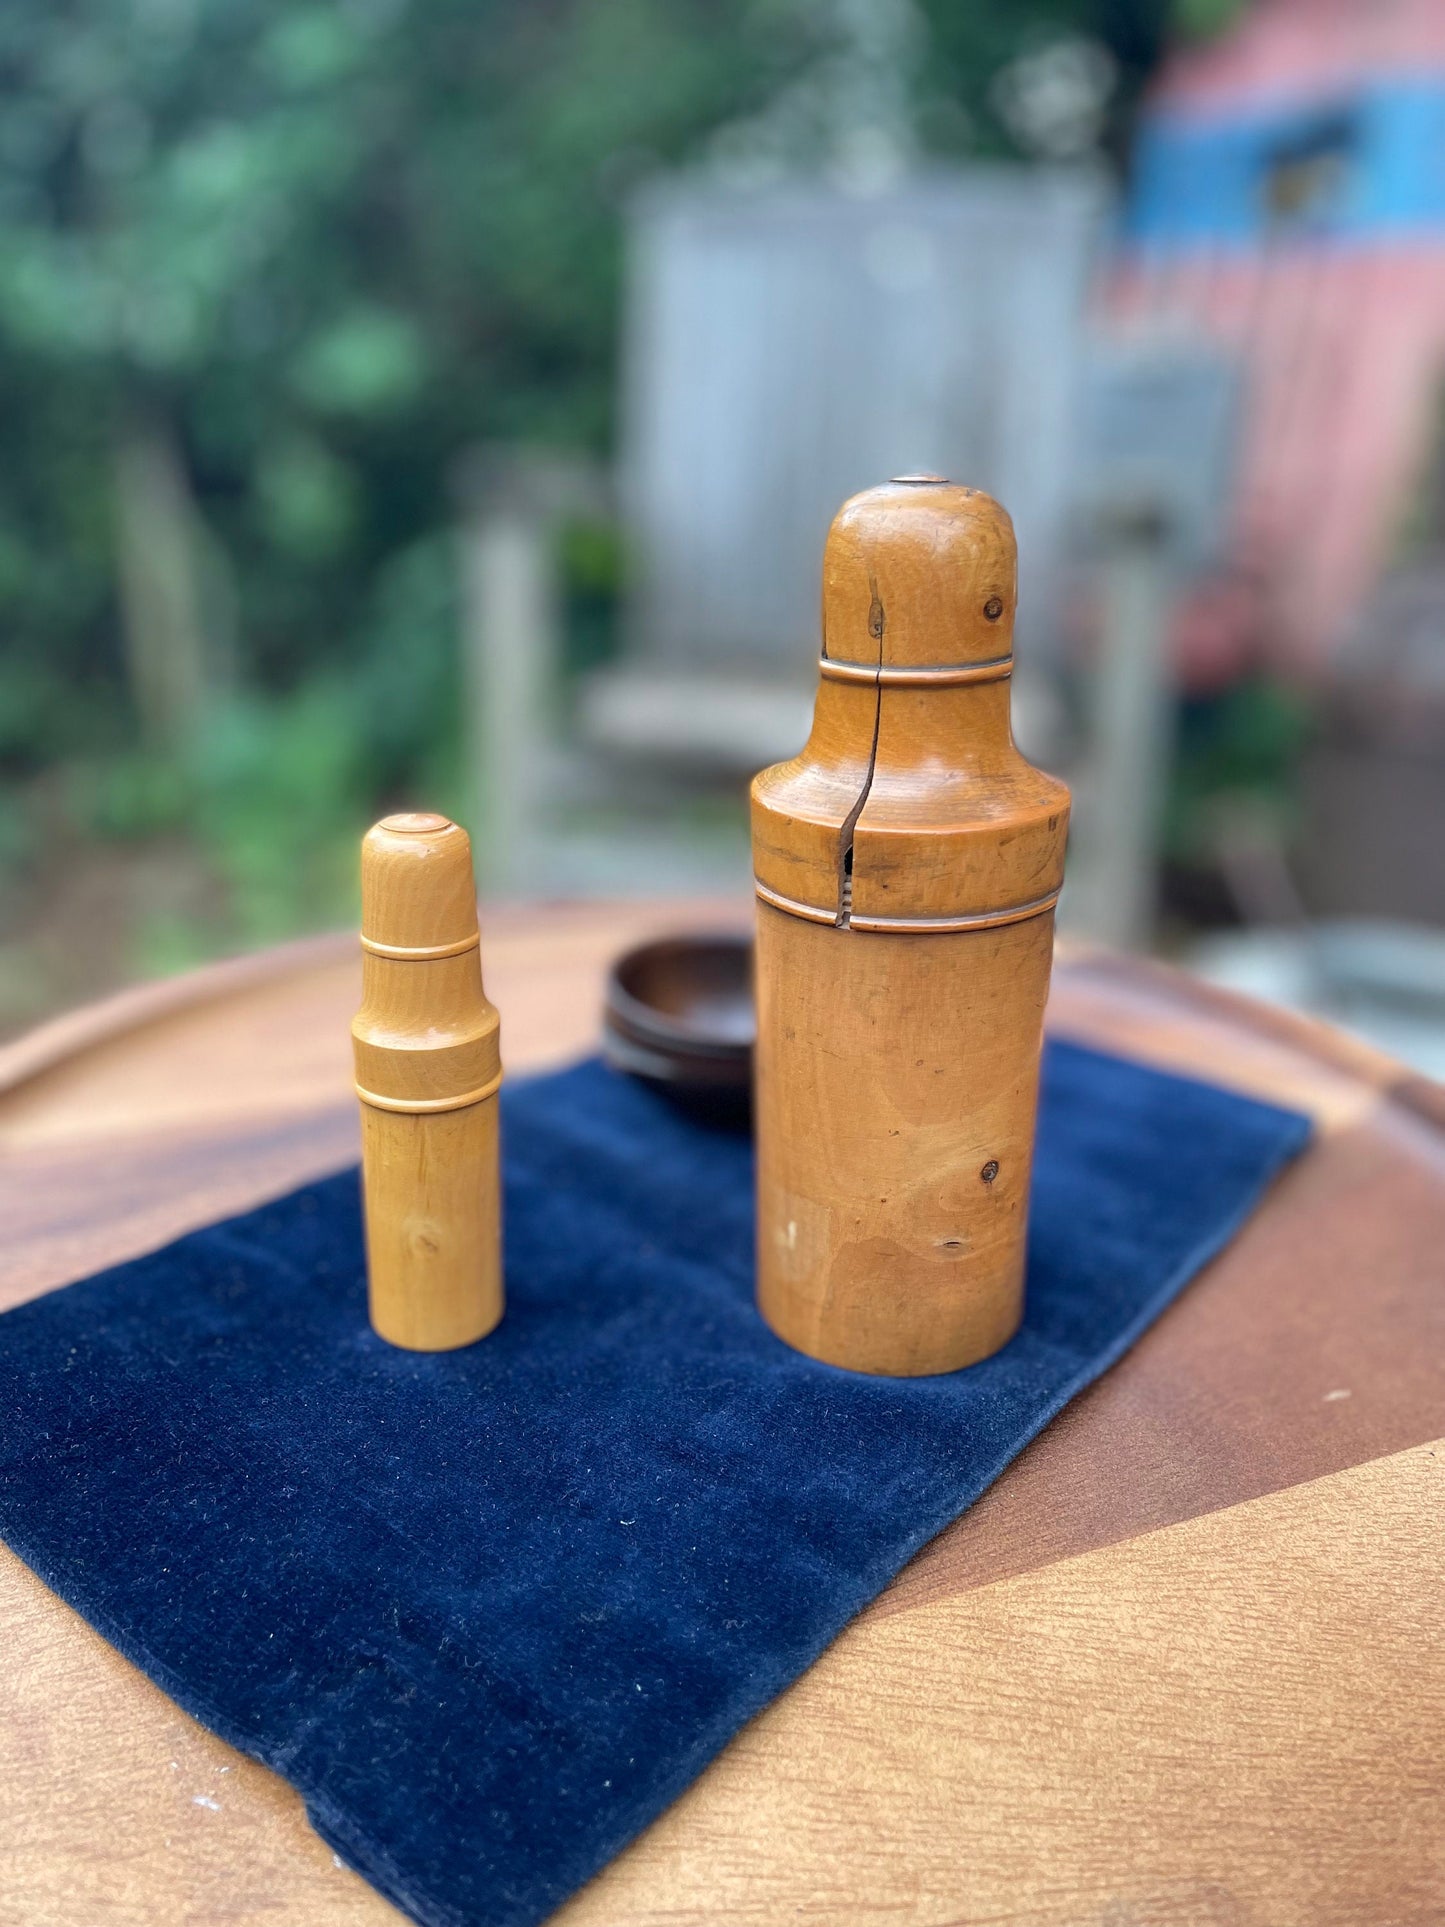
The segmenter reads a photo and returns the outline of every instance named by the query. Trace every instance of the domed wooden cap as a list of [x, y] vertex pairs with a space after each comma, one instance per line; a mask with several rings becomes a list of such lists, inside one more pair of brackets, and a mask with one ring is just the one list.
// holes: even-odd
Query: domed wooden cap
[[885, 667], [950, 668], [997, 661], [1010, 655], [1017, 594], [1017, 551], [1012, 522], [1006, 510], [987, 493], [937, 477], [904, 477], [854, 496], [838, 511], [827, 537], [823, 575], [823, 658]]
[[364, 948], [377, 955], [420, 959], [462, 953], [478, 943], [478, 921], [470, 842], [466, 832], [446, 817], [430, 813], [394, 814], [377, 823], [363, 839], [361, 870], [362, 900], [361, 940]]

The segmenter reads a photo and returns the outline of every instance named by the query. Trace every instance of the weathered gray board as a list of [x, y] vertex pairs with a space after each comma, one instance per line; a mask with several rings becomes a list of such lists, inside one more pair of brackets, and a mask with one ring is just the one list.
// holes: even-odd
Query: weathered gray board
[[818, 183], [743, 191], [685, 178], [649, 190], [633, 208], [625, 357], [622, 489], [640, 568], [631, 625], [635, 655], [671, 669], [724, 667], [745, 677], [812, 680], [821, 545], [830, 517], [846, 495], [896, 473], [932, 469], [989, 489], [1011, 508], [1020, 537], [1023, 647], [1051, 654], [1070, 501], [1087, 294], [1108, 200], [1094, 175], [983, 166], [917, 176], [868, 199]]

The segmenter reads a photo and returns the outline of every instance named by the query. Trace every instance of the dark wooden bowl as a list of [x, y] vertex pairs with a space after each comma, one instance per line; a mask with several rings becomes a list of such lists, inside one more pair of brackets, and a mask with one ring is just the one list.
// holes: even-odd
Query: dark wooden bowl
[[622, 954], [609, 971], [604, 1012], [603, 1054], [614, 1067], [641, 1078], [699, 1115], [719, 1123], [745, 1125], [750, 1117], [752, 1060], [755, 1025], [752, 985], [752, 942], [744, 936], [720, 933], [673, 937], [646, 943]]

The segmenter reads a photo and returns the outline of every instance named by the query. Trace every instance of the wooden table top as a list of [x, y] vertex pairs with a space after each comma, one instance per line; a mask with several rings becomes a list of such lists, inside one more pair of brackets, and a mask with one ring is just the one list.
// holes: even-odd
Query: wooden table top
[[[1084, 955], [1060, 966], [1049, 1014], [1052, 1029], [1309, 1110], [1320, 1134], [1240, 1236], [1118, 1366], [1058, 1418], [975, 1507], [923, 1551], [806, 1675], [739, 1735], [680, 1801], [556, 1916], [570, 1927], [686, 1927], [686, 1923], [1014, 1923], [1021, 1927], [1420, 1927], [1445, 1920], [1445, 1644], [1439, 1636], [1445, 1584], [1445, 1093], [1341, 1033], [1215, 992], [1157, 966]], [[0, 1307], [13, 1304], [343, 1164], [357, 1153], [347, 1028], [359, 991], [354, 944], [323, 939], [121, 995], [0, 1050]], [[193, 1723], [0, 1547], [0, 1921], [32, 1927], [166, 1927], [223, 1921], [361, 1927], [399, 1917], [312, 1834], [291, 1788]], [[594, 1042], [606, 961], [643, 935], [728, 919], [714, 904], [503, 911], [484, 922], [484, 966], [512, 1068], [562, 1062]]]

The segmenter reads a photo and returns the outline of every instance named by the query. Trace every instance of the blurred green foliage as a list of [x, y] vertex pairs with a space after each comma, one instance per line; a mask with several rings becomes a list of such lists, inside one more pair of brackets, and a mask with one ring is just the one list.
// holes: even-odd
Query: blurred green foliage
[[1315, 729], [1314, 706], [1299, 692], [1270, 677], [1256, 673], [1223, 690], [1186, 699], [1180, 704], [1171, 791], [1164, 827], [1166, 857], [1183, 866], [1207, 867], [1212, 858], [1217, 806], [1222, 801], [1233, 809], [1246, 801], [1271, 818], [1283, 842], [1296, 829], [1291, 810], [1297, 767]]
[[[479, 441], [609, 447], [623, 204], [640, 179], [695, 160], [713, 131], [756, 114], [826, 49], [847, 8], [805, 0], [12, 0], [0, 12], [0, 527], [0, 862], [16, 873], [43, 817], [78, 838], [185, 835], [221, 880], [224, 909], [214, 943], [256, 940], [341, 913], [354, 828], [380, 800], [408, 792], [445, 802], [460, 794], [450, 490], [457, 457]], [[209, 559], [192, 601], [212, 630], [209, 675], [223, 695], [182, 746], [142, 745], [117, 543], [117, 476], [128, 437], [159, 448], [194, 505]], [[924, 0], [929, 43], [915, 108], [923, 145], [945, 152], [1007, 152], [1010, 138], [990, 102], [992, 77], [1016, 54], [1070, 31], [1102, 39], [1119, 63], [1121, 115], [1160, 52], [1167, 0]], [[606, 652], [621, 561], [606, 532], [578, 529], [566, 541], [577, 663]]]

